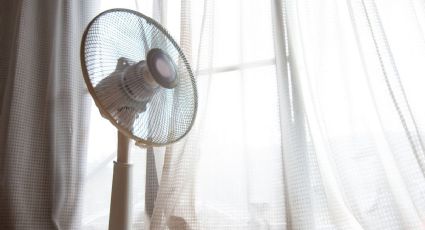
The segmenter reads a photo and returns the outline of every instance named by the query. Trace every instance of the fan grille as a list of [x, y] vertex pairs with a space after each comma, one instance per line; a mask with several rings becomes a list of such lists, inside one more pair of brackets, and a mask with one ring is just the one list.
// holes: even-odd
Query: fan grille
[[[111, 121], [121, 131], [131, 138], [143, 144], [151, 146], [160, 146], [176, 142], [187, 134], [191, 127], [195, 118], [197, 107], [197, 98], [196, 83], [189, 65], [181, 49], [164, 28], [152, 19], [137, 12], [124, 9], [114, 9], [103, 12], [91, 21], [84, 34], [81, 47], [81, 59], [85, 81], [90, 92], [103, 116]], [[148, 51], [154, 48], [159, 48], [168, 54], [177, 66], [177, 72], [178, 82], [175, 88], [169, 89], [160, 87], [152, 94], [148, 103], [140, 102], [125, 96], [124, 92], [119, 83], [121, 74], [110, 75], [116, 71], [117, 62], [121, 58], [125, 58], [130, 65], [145, 60]], [[115, 85], [104, 86], [102, 81], [108, 77], [114, 79]], [[115, 87], [117, 91], [104, 90], [108, 87]], [[143, 90], [143, 84], [138, 89]]]

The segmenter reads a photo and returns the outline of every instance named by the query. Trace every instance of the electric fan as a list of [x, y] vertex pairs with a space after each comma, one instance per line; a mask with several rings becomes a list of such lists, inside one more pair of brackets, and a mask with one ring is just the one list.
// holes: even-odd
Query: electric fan
[[176, 142], [185, 136], [192, 127], [197, 112], [197, 93], [195, 80], [188, 62], [179, 46], [164, 28], [154, 20], [138, 12], [125, 9], [112, 9], [101, 13], [90, 22], [83, 35], [81, 46], [81, 64], [86, 85], [102, 116], [110, 121], [118, 130], [118, 148], [117, 159], [114, 163], [114, 168], [109, 225], [109, 229], [129, 229], [131, 222], [131, 164], [129, 164], [129, 138], [135, 140], [136, 144], [143, 147], [162, 146]]

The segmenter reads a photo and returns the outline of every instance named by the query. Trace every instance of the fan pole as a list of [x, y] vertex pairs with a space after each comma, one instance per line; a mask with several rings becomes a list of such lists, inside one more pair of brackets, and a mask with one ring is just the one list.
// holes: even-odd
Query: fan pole
[[127, 230], [131, 229], [132, 219], [132, 164], [129, 163], [129, 139], [125, 135], [118, 131], [118, 142], [117, 161], [114, 161], [113, 179], [112, 188], [110, 211], [109, 224], [109, 230]]

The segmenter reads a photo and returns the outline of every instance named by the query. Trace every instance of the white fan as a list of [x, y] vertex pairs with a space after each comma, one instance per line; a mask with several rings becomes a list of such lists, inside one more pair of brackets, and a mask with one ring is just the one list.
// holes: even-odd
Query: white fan
[[176, 142], [185, 136], [193, 125], [197, 109], [197, 96], [196, 83], [189, 64], [182, 51], [174, 40], [162, 26], [152, 19], [138, 12], [125, 9], [111, 9], [100, 14], [91, 21], [84, 32], [81, 45], [81, 61], [84, 77], [87, 87], [103, 117], [109, 120], [118, 130], [118, 148], [117, 159], [114, 163], [114, 169], [110, 215], [109, 229], [130, 229], [131, 221], [131, 165], [129, 161], [129, 138], [135, 140], [137, 144], [148, 148], [147, 154], [153, 154], [152, 146], [163, 146]]

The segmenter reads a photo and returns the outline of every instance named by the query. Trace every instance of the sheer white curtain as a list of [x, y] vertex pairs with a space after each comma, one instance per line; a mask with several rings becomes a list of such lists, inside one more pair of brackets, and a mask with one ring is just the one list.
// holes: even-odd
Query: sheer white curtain
[[[422, 229], [425, 225], [425, 195], [423, 133], [425, 126], [424, 92], [425, 54], [425, 2], [417, 0], [273, 0], [269, 1], [257, 0], [208, 0], [198, 1], [183, 0], [179, 1], [162, 1], [162, 9], [150, 1], [120, 2], [113, 6], [137, 9], [148, 16], [160, 10], [162, 22], [179, 42], [190, 60], [198, 81], [199, 109], [194, 128], [184, 140], [172, 146], [156, 149], [156, 156], [165, 157], [156, 164], [161, 178], [150, 229]], [[96, 129], [103, 133], [110, 127], [111, 142], [99, 141], [89, 152], [86, 208], [84, 222], [87, 229], [103, 229], [107, 224], [112, 163], [108, 156], [113, 156], [115, 131], [93, 111], [91, 143], [96, 143]], [[143, 228], [145, 151], [134, 147], [133, 158], [135, 165], [135, 229]], [[105, 150], [98, 150], [102, 144]]]
[[86, 156], [89, 102], [81, 73], [79, 49], [81, 35], [86, 24], [95, 13], [96, 2], [68, 1], [33, 1], [17, 0], [15, 1], [2, 1], [0, 9], [0, 229], [81, 229], [83, 184]]
[[[421, 64], [425, 59], [425, 42], [423, 34], [424, 3], [419, 1], [374, 1], [370, 0], [334, 1], [286, 1], [286, 20], [288, 40], [288, 60], [294, 85], [302, 102], [317, 169], [320, 176], [320, 189], [310, 189], [312, 194], [323, 193], [322, 197], [314, 199], [310, 196], [312, 206], [307, 204], [306, 210], [295, 211], [291, 216], [293, 226], [298, 226], [306, 223], [305, 219], [314, 220], [313, 226], [332, 226], [336, 228], [367, 229], [419, 229], [424, 227], [424, 201], [425, 196], [423, 135], [425, 110], [422, 103], [425, 68]], [[301, 204], [299, 194], [290, 191], [292, 182], [288, 182], [289, 211]], [[313, 207], [313, 212], [310, 216], [304, 212]], [[291, 200], [291, 194], [298, 198]]]
[[279, 117], [279, 105], [276, 81], [271, 11], [271, 2], [257, 1], [208, 1], [187, 3], [190, 7], [182, 11], [182, 17], [191, 17], [190, 23], [192, 34], [189, 38], [181, 36], [191, 41], [193, 66], [198, 80], [200, 106], [195, 126], [187, 139], [168, 149], [153, 217], [153, 226], [159, 229], [167, 226], [171, 229], [251, 229], [269, 228], [281, 229], [285, 226], [284, 209], [284, 188]]

